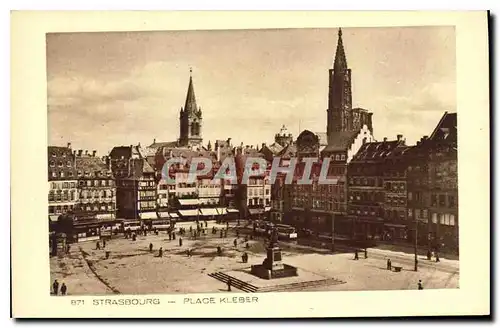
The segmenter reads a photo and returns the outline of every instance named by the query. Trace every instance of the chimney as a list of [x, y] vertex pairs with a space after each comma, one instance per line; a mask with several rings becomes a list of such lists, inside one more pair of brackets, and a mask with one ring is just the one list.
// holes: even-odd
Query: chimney
[[72, 154], [73, 152], [73, 156], [76, 156], [77, 151], [75, 150], [73, 150]]
[[231, 143], [231, 138], [228, 138], [227, 141], [229, 147], [231, 145], [230, 141]]
[[157, 143], [156, 142], [156, 138], [153, 139], [153, 144]]
[[78, 153], [79, 158], [82, 154], [83, 150], [81, 149], [80, 150], [79, 148]]
[[383, 142], [387, 142], [387, 137], [384, 137], [383, 140]]
[[88, 153], [88, 150], [85, 150], [85, 154], [87, 157]]
[[263, 149], [266, 145], [266, 143], [262, 143], [262, 145], [261, 149]]
[[95, 157], [96, 155], [96, 150], [93, 150], [92, 155], [92, 157]]
[[398, 134], [397, 137], [397, 141], [401, 141], [403, 136], [402, 134]]
[[67, 148], [71, 149], [71, 142], [68, 142], [67, 144]]
[[416, 144], [418, 147], [421, 143], [421, 141], [417, 141]]

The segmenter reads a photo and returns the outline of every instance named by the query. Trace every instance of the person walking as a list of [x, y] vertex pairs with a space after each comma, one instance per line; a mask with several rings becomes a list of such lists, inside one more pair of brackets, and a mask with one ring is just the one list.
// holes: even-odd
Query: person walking
[[57, 279], [55, 279], [52, 285], [53, 293], [54, 295], [58, 295], [59, 289], [59, 281], [58, 283]]
[[228, 290], [229, 291], [231, 291], [231, 285], [232, 281], [231, 277], [229, 277], [227, 282]]
[[103, 243], [103, 250], [106, 246], [106, 241], [104, 238]]
[[436, 263], [440, 262], [439, 254], [437, 252], [436, 255]]
[[159, 252], [159, 257], [162, 257], [163, 253], [163, 251], [162, 247], [160, 247]]
[[61, 288], [61, 295], [65, 296], [67, 292], [67, 287], [63, 281]]
[[359, 260], [359, 256], [358, 251], [356, 248], [355, 253], [354, 260]]
[[365, 247], [364, 254], [364, 258], [367, 259], [368, 257], [367, 253], [367, 249]]
[[233, 241], [234, 247], [237, 247], [237, 239], [233, 239], [235, 240]]
[[100, 250], [100, 243], [98, 242], [96, 242], [96, 250]]
[[182, 247], [183, 243], [183, 241], [181, 237], [179, 237], [179, 246]]
[[390, 259], [388, 259], [387, 262], [387, 270], [392, 270], [392, 264]]
[[151, 242], [149, 245], [149, 251], [152, 252], [153, 250], [153, 245]]
[[431, 251], [429, 249], [427, 252], [427, 260], [429, 260], [430, 261], [432, 257]]
[[421, 279], [420, 281], [419, 279], [418, 286], [418, 290], [423, 290], [424, 289], [422, 283]]

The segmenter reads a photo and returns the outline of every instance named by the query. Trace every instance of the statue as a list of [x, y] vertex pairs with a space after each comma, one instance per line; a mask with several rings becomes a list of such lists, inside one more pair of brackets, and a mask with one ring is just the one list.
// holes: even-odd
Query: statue
[[276, 227], [273, 227], [273, 229], [271, 233], [269, 245], [269, 248], [273, 248], [277, 246], [278, 246], [278, 233]]

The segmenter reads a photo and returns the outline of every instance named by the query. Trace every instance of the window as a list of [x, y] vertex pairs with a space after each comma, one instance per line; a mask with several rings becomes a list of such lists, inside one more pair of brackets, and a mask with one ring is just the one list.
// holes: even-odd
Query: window
[[63, 164], [61, 160], [59, 163], [58, 161], [58, 166], [61, 167], [63, 167]]
[[422, 212], [422, 216], [424, 219], [428, 219], [427, 218], [428, 213], [426, 209], [425, 208]]
[[443, 225], [445, 224], [445, 219], [443, 214], [439, 214], [440, 224]]
[[71, 167], [71, 161], [67, 161], [67, 166], [70, 167]]
[[449, 223], [450, 226], [454, 226], [455, 224], [455, 218], [453, 214], [451, 216], [450, 214]]
[[455, 205], [455, 197], [453, 195], [449, 195], [451, 196], [448, 196], [448, 203], [449, 207], [454, 207]]
[[55, 178], [57, 177], [57, 173], [56, 172], [52, 172], [52, 177]]
[[432, 223], [436, 224], [437, 222], [437, 213], [432, 213]]
[[340, 160], [340, 155], [337, 154], [335, 157], [335, 160], [338, 161]]
[[408, 209], [408, 218], [411, 218], [413, 215], [413, 210], [412, 209]]
[[60, 176], [62, 179], [65, 175], [63, 171], [60, 172]]
[[54, 201], [55, 195], [54, 196], [54, 191], [49, 191], [48, 200], [50, 201]]
[[341, 156], [341, 160], [345, 160], [345, 154], [342, 154]]
[[437, 206], [437, 195], [433, 194], [431, 196], [431, 205], [433, 206]]
[[50, 161], [50, 167], [55, 167], [55, 162], [54, 161]]
[[417, 220], [420, 219], [421, 210], [419, 209], [415, 209], [415, 217]]
[[413, 197], [411, 196], [413, 196], [412, 193], [413, 192], [408, 192], [407, 196], [409, 201], [413, 201], [412, 200]]
[[439, 195], [439, 206], [445, 206], [446, 199], [445, 195]]

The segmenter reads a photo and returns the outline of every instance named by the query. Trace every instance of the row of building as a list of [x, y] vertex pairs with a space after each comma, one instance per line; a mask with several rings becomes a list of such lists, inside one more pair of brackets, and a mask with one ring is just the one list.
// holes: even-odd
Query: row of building
[[[72, 151], [70, 143], [65, 147], [49, 147], [49, 220], [56, 221], [61, 214], [71, 213], [73, 220], [89, 227], [118, 219], [146, 222], [158, 219], [190, 220], [202, 218], [264, 218], [285, 223], [320, 234], [331, 234], [333, 230], [338, 237], [410, 243], [415, 241], [430, 248], [448, 248], [458, 251], [457, 138], [457, 116], [453, 113], [445, 113], [428, 138], [424, 137], [415, 145], [407, 146], [402, 134], [391, 140], [376, 141], [373, 135], [372, 113], [365, 109], [352, 107], [351, 70], [348, 66], [340, 29], [333, 67], [328, 70], [329, 85], [326, 132], [302, 131], [295, 140], [283, 125], [271, 144], [264, 143], [259, 146], [232, 145], [230, 138], [203, 145], [202, 133], [203, 111], [197, 106], [192, 76], [190, 77], [185, 104], [180, 110], [179, 121], [180, 132], [178, 140], [167, 142], [154, 142], [148, 146], [134, 145], [114, 147], [107, 156], [97, 157], [95, 152]], [[275, 157], [280, 157], [280, 166], [288, 166], [295, 157], [299, 162], [294, 172], [291, 184], [286, 184], [286, 174], [279, 174], [275, 183], [271, 185], [268, 172], [250, 179], [249, 185], [223, 179], [212, 179], [226, 157], [234, 157], [240, 165], [248, 157], [259, 157], [268, 161], [269, 167]], [[211, 161], [213, 170], [191, 182], [186, 181], [191, 158], [204, 157]], [[311, 173], [312, 184], [298, 183], [304, 168], [300, 161], [304, 157], [319, 158]], [[162, 179], [162, 170], [166, 160], [179, 157], [186, 159], [186, 165], [173, 166], [169, 172], [176, 182], [170, 183]], [[321, 184], [318, 179], [322, 162], [329, 160], [328, 177], [335, 183]]]

